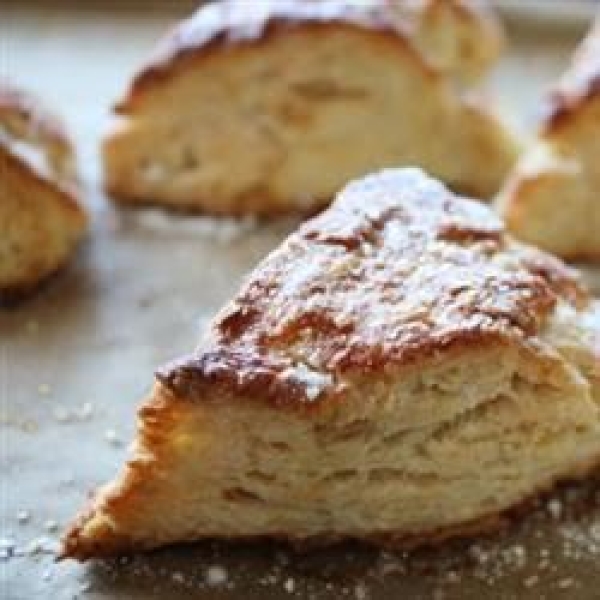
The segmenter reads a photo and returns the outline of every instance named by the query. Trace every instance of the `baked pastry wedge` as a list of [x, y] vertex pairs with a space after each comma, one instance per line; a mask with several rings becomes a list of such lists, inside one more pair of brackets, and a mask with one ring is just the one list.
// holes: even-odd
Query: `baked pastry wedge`
[[87, 216], [77, 201], [78, 187], [73, 149], [65, 131], [58, 119], [41, 106], [37, 99], [5, 82], [0, 83], [0, 301], [11, 300], [21, 297], [63, 266], [69, 258], [87, 226]]
[[131, 459], [117, 480], [98, 491], [63, 539], [63, 556], [79, 559], [113, 555], [206, 538], [243, 539], [269, 537], [300, 543], [352, 538], [378, 544], [411, 544], [429, 542], [491, 526], [501, 514], [564, 479], [579, 477], [600, 463], [600, 309], [579, 285], [572, 272], [554, 258], [510, 240], [490, 208], [456, 196], [417, 169], [385, 171], [348, 185], [330, 208], [295, 232], [252, 273], [237, 296], [218, 316], [196, 352], [159, 370], [154, 388], [139, 414], [139, 428]]
[[[103, 144], [105, 190], [118, 202], [136, 205], [152, 204], [175, 209], [225, 215], [314, 212], [329, 202], [345, 182], [379, 168], [406, 164], [422, 166], [452, 186], [488, 198], [496, 193], [516, 157], [515, 141], [499, 120], [461, 92], [455, 81], [461, 73], [458, 48], [467, 34], [451, 35], [449, 11], [440, 9], [438, 2], [424, 2], [421, 10], [402, 10], [385, 0], [371, 0], [359, 3], [349, 0], [267, 0], [251, 3], [240, 0], [225, 0], [202, 7], [172, 32], [157, 51], [155, 58], [135, 77], [127, 94], [115, 107], [120, 118]], [[472, 63], [465, 59], [465, 75], [483, 62], [476, 55]], [[457, 25], [455, 30], [471, 32], [475, 25]], [[467, 4], [461, 1], [462, 14], [469, 15]]]
[[516, 237], [571, 260], [600, 261], [600, 16], [594, 27], [575, 55], [572, 65], [550, 97], [550, 108], [541, 126], [537, 139], [519, 160], [498, 199], [499, 208], [510, 230]]

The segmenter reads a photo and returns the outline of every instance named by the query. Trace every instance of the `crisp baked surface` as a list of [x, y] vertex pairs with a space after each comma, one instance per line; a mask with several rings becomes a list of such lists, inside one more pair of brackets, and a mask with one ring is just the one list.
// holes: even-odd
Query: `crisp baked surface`
[[547, 113], [541, 125], [537, 139], [519, 160], [499, 196], [498, 204], [510, 230], [518, 237], [570, 260], [580, 260], [596, 262], [600, 259], [600, 102], [600, 18], [575, 54], [571, 66], [549, 96]]
[[171, 76], [178, 66], [202, 54], [242, 43], [260, 43], [271, 34], [273, 28], [290, 28], [312, 24], [344, 23], [389, 33], [400, 31], [412, 40], [432, 63], [461, 79], [474, 79], [484, 73], [498, 57], [503, 43], [503, 34], [499, 21], [484, 3], [465, 0], [368, 0], [359, 3], [343, 0], [327, 0], [319, 2], [307, 2], [303, 0], [265, 0], [253, 3], [242, 0], [224, 0], [200, 9], [190, 18], [175, 28], [161, 41], [152, 58], [133, 80], [129, 93], [116, 107], [117, 112], [127, 114], [135, 110], [137, 98], [157, 83]]
[[221, 313], [198, 353], [160, 372], [159, 378], [181, 396], [198, 396], [203, 385], [220, 384], [273, 397], [277, 402], [311, 401], [311, 382], [333, 392], [336, 386], [332, 373], [380, 371], [389, 367], [419, 364], [442, 351], [468, 346], [506, 342], [527, 343], [528, 336], [535, 335], [560, 297], [574, 301], [582, 295], [570, 271], [554, 258], [514, 244], [506, 238], [501, 221], [475, 201], [456, 202], [449, 191], [417, 170], [387, 171], [351, 184], [340, 193], [332, 209], [302, 226], [252, 274], [234, 302]]
[[415, 169], [382, 172], [349, 185], [327, 212], [304, 225], [252, 273], [238, 295], [216, 318], [212, 328], [194, 355], [160, 370], [156, 385], [141, 409], [133, 455], [119, 478], [97, 492], [64, 537], [62, 556], [80, 559], [138, 551], [171, 543], [210, 538], [239, 539], [270, 537], [302, 544], [352, 538], [385, 545], [409, 545], [432, 542], [498, 525], [501, 515], [563, 480], [582, 476], [600, 463], [600, 305], [591, 301], [571, 271], [555, 259], [511, 241], [490, 209], [454, 195]]
[[173, 31], [150, 62], [137, 76], [116, 109], [120, 118], [103, 143], [105, 189], [118, 201], [136, 205], [155, 204], [173, 209], [221, 214], [312, 212], [328, 203], [347, 180], [385, 166], [416, 165], [424, 167], [454, 187], [488, 198], [495, 193], [515, 158], [515, 140], [499, 120], [472, 100], [466, 100], [454, 80], [464, 60], [466, 72], [481, 70], [492, 61], [468, 48], [496, 48], [493, 26], [462, 2], [441, 5], [437, 2], [393, 5], [381, 0], [358, 4], [348, 0], [300, 1], [253, 3], [229, 0], [204, 7]]
[[76, 172], [74, 152], [65, 130], [59, 119], [42, 106], [36, 98], [6, 82], [0, 82], [0, 171], [3, 179], [0, 188], [0, 228], [3, 234], [0, 240], [0, 301], [11, 301], [22, 298], [65, 264], [87, 227], [87, 217], [78, 202], [79, 188]]

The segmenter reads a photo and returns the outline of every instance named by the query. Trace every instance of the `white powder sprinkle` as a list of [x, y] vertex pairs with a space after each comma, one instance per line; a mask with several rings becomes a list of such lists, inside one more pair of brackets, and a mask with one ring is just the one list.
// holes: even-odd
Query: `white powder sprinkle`
[[78, 415], [81, 420], [86, 420], [90, 419], [94, 412], [94, 405], [90, 402], [86, 402], [79, 408]]
[[561, 589], [567, 589], [573, 586], [574, 582], [575, 581], [571, 578], [564, 578], [558, 582], [558, 587]]
[[106, 429], [104, 436], [106, 441], [111, 445], [115, 447], [121, 446], [122, 442], [118, 435], [114, 429]]
[[182, 572], [175, 572], [171, 574], [171, 578], [174, 582], [178, 584], [182, 584], [185, 582], [185, 578]]
[[284, 589], [290, 594], [294, 592], [295, 588], [295, 583], [294, 579], [290, 578], [289, 578], [285, 581], [284, 585]]
[[320, 394], [328, 387], [332, 385], [333, 381], [331, 375], [318, 372], [310, 368], [304, 364], [301, 363], [282, 372], [283, 377], [288, 378], [303, 386], [307, 397], [309, 401], [313, 401], [317, 399]]
[[531, 575], [525, 579], [523, 583], [524, 587], [529, 588], [534, 587], [539, 581], [539, 576], [537, 575]]
[[557, 499], [551, 499], [547, 505], [547, 509], [552, 518], [556, 520], [560, 519], [562, 514], [562, 508], [563, 510], [562, 503]]
[[17, 520], [19, 524], [25, 524], [29, 522], [31, 518], [31, 517], [30, 513], [26, 510], [22, 510], [17, 513]]
[[56, 532], [59, 528], [59, 527], [58, 523], [54, 520], [48, 520], [44, 523], [44, 527], [47, 532], [52, 533]]
[[214, 587], [220, 586], [226, 583], [228, 578], [227, 572], [222, 566], [216, 565], [211, 565], [206, 571], [205, 578], [206, 582], [209, 586]]
[[25, 555], [34, 556], [41, 554], [54, 554], [58, 552], [59, 546], [56, 541], [44, 536], [43, 536], [33, 540], [25, 547], [24, 551]]
[[53, 409], [53, 415], [56, 421], [62, 423], [66, 423], [72, 420], [72, 415], [70, 411], [65, 407], [61, 405], [56, 405]]
[[14, 555], [15, 548], [16, 545], [14, 540], [9, 538], [0, 538], [0, 558], [7, 559]]

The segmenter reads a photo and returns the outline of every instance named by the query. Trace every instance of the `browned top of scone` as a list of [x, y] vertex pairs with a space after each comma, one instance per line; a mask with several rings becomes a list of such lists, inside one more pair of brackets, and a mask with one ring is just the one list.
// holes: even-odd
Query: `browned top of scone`
[[535, 336], [560, 296], [575, 304], [586, 300], [571, 272], [556, 259], [516, 244], [506, 237], [501, 221], [488, 208], [476, 202], [456, 196], [417, 169], [386, 170], [346, 186], [329, 209], [299, 228], [251, 274], [235, 300], [221, 313], [198, 352], [159, 371], [158, 378], [181, 397], [201, 398], [206, 385], [217, 385], [233, 392], [241, 392], [279, 402], [309, 403], [335, 394], [345, 374], [366, 373], [417, 364], [447, 350], [505, 342], [524, 343]]
[[550, 134], [556, 132], [565, 124], [569, 122], [572, 116], [578, 114], [582, 106], [595, 99], [600, 98], [600, 16], [598, 16], [593, 27], [576, 52], [573, 59], [572, 64], [550, 96], [550, 109], [544, 125], [544, 132]]
[[390, 33], [403, 41], [404, 36], [397, 26], [397, 22], [387, 0], [317, 0], [266, 0], [259, 2], [249, 2], [245, 0], [222, 0], [201, 7], [189, 18], [174, 28], [159, 45], [153, 57], [134, 79], [127, 96], [114, 107], [118, 113], [126, 114], [132, 111], [136, 100], [157, 82], [173, 74], [177, 65], [186, 63], [188, 59], [206, 55], [214, 49], [235, 45], [262, 43], [278, 32], [301, 26], [324, 26], [344, 24]]

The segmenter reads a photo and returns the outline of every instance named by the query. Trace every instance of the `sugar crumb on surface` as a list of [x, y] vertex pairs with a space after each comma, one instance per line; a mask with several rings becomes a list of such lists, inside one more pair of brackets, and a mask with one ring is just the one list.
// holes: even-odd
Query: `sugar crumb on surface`
[[43, 396], [47, 396], [51, 394], [52, 390], [51, 386], [49, 384], [45, 383], [40, 383], [38, 386], [37, 390], [39, 395]]
[[211, 587], [215, 587], [220, 586], [226, 583], [228, 579], [228, 574], [225, 568], [219, 565], [212, 565], [207, 568], [205, 575], [205, 580], [207, 584]]
[[121, 439], [115, 430], [111, 428], [105, 430], [104, 434], [104, 438], [108, 444], [114, 447], [120, 447], [123, 443]]

